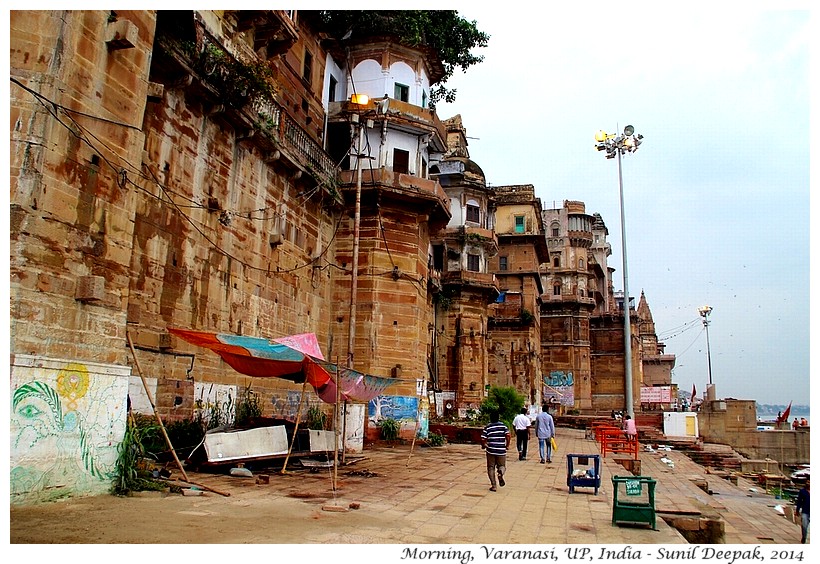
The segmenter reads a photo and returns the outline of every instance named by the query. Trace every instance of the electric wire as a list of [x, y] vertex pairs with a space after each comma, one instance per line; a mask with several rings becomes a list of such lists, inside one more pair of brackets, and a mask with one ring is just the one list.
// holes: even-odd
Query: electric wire
[[[327, 253], [338, 232], [341, 216], [337, 220], [333, 236], [323, 250], [309, 261], [304, 264], [288, 269], [279, 269], [271, 271], [270, 267], [264, 268], [250, 264], [224, 249], [203, 231], [183, 210], [183, 206], [173, 200], [171, 193], [178, 197], [183, 197], [169, 189], [157, 178], [155, 173], [146, 166], [149, 176], [140, 173], [138, 168], [124, 159], [117, 157], [117, 161], [122, 161], [141, 178], [152, 183], [158, 187], [161, 192], [160, 197], [152, 193], [129, 178], [125, 167], [119, 167], [108, 158], [100, 148], [90, 141], [88, 137], [92, 138], [114, 154], [110, 147], [78, 123], [68, 114], [69, 110], [43, 95], [24, 85], [12, 77], [10, 80], [31, 94], [52, 117], [71, 134], [97, 154], [117, 174], [117, 184], [122, 188], [129, 184], [164, 203], [163, 195], [167, 201], [209, 245], [223, 255], [250, 269], [271, 274], [280, 274], [293, 272], [313, 265]], [[132, 126], [81, 112], [74, 113], [116, 125], [133, 128]], [[62, 110], [79, 132], [61, 119], [58, 110]], [[189, 207], [201, 209], [211, 209], [206, 206], [200, 204]], [[248, 213], [261, 211], [257, 209]], [[281, 217], [285, 214], [276, 214]], [[271, 208], [261, 208], [266, 210]]]

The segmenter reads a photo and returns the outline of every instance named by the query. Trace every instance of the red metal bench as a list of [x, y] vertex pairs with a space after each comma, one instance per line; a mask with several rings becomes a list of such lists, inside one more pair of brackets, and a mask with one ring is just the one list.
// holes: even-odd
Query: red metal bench
[[639, 442], [636, 437], [627, 436], [621, 429], [607, 429], [602, 431], [600, 446], [602, 457], [605, 458], [607, 453], [620, 454], [627, 454], [637, 460], [639, 457]]
[[600, 444], [602, 440], [603, 436], [606, 432], [615, 431], [622, 432], [620, 428], [616, 426], [613, 422], [609, 421], [605, 422], [594, 422], [592, 428], [595, 434], [595, 440]]

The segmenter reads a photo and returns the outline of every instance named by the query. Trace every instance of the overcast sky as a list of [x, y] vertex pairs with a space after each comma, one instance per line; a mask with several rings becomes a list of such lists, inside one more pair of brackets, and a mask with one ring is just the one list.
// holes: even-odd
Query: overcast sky
[[[583, 9], [555, 9], [555, 3], [535, 4], [535, 11], [461, 2], [453, 7], [491, 36], [487, 49], [476, 49], [486, 60], [447, 82], [458, 91], [455, 104], [438, 103], [437, 112], [443, 120], [459, 113], [468, 132], [470, 157], [482, 168], [490, 185], [532, 184], [545, 207], [561, 206], [564, 200], [582, 200], [588, 213], [601, 213], [609, 231], [616, 292], [624, 290], [617, 162], [594, 150], [594, 133], [601, 128], [613, 134], [629, 123], [646, 138], [638, 151], [622, 159], [629, 291], [636, 301], [644, 290], [666, 352], [678, 356], [672, 380], [688, 393], [694, 384], [700, 396], [708, 383], [707, 340], [697, 308], [709, 304], [712, 377], [718, 397], [754, 399], [760, 403], [809, 404], [809, 215], [809, 114], [810, 104], [809, 31], [817, 29], [808, 11], [771, 10], [772, 3], [753, 3], [721, 11], [719, 2], [679, 4], [680, 9], [656, 8], [647, 3], [583, 3]], [[806, 3], [784, 3], [785, 7], [806, 8]]]
[[[564, 3], [485, 3], [417, 1], [401, 8], [454, 9], [491, 36], [488, 47], [475, 50], [486, 59], [465, 73], [457, 72], [447, 85], [458, 90], [455, 104], [438, 103], [437, 111], [442, 120], [459, 113], [468, 132], [470, 154], [492, 185], [533, 184], [544, 206], [560, 206], [565, 199], [584, 201], [587, 213], [600, 213], [609, 229], [616, 292], [623, 290], [621, 233], [617, 164], [593, 148], [595, 131], [617, 132], [629, 123], [646, 138], [638, 151], [623, 158], [623, 170], [629, 288], [636, 301], [644, 290], [667, 353], [678, 356], [672, 379], [682, 390], [704, 392], [708, 380], [706, 337], [697, 308], [709, 304], [712, 377], [718, 396], [756, 400], [760, 403], [809, 403], [809, 309], [810, 287], [809, 222], [809, 141], [810, 85], [817, 76], [817, 63], [809, 69], [809, 52], [817, 47], [809, 44], [810, 30], [818, 36], [817, 15], [806, 1], [691, 2], [674, 4], [647, 2], [584, 2], [580, 8], [563, 8]], [[349, 8], [384, 9], [378, 2], [349, 3]]]

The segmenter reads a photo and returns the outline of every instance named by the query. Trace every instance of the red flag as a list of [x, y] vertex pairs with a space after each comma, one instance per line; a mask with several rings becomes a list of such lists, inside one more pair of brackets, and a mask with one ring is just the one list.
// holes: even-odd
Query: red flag
[[691, 396], [691, 402], [694, 402], [696, 397], [696, 388], [694, 382], [693, 385]]
[[778, 420], [777, 422], [779, 423], [788, 421], [789, 413], [790, 415], [790, 410], [792, 403], [793, 402], [790, 402], [786, 409]]

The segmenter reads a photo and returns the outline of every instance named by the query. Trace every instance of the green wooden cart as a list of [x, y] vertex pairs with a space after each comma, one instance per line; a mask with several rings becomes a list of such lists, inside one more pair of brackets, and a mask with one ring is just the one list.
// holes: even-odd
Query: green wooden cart
[[613, 502], [612, 523], [616, 525], [629, 524], [629, 525], [648, 524], [654, 531], [656, 527], [655, 492], [656, 481], [650, 477], [640, 476], [612, 476], [613, 490]]

